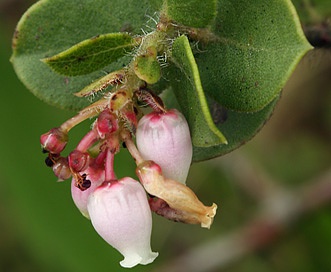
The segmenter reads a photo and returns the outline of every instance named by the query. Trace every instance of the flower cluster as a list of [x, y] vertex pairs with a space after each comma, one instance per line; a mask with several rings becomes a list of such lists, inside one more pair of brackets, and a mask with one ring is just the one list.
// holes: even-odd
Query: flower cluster
[[[45, 161], [47, 166], [51, 167], [60, 181], [72, 178], [71, 192], [73, 200], [77, 207], [85, 217], [91, 220], [93, 226], [99, 235], [122, 254], [125, 259], [119, 263], [124, 267], [132, 267], [138, 264], [149, 264], [159, 255], [151, 250], [150, 241], [152, 226], [152, 212], [174, 221], [200, 225], [208, 229], [211, 225], [217, 209], [217, 205], [207, 206], [202, 204], [192, 190], [188, 188], [185, 184], [192, 158], [192, 147], [189, 128], [184, 116], [176, 109], [166, 110], [157, 96], [147, 90], [138, 90], [132, 94], [124, 88], [120, 89], [86, 108], [57, 128], [52, 129], [41, 136], [40, 140], [44, 152], [48, 154]], [[117, 178], [114, 169], [114, 158], [122, 146], [127, 147], [137, 166], [136, 171], [139, 182], [130, 177]], [[92, 117], [97, 117], [91, 129], [81, 140], [75, 149], [66, 156], [60, 155], [66, 146], [70, 129], [82, 121]], [[152, 107], [152, 113], [143, 115], [138, 105], [139, 99]]]

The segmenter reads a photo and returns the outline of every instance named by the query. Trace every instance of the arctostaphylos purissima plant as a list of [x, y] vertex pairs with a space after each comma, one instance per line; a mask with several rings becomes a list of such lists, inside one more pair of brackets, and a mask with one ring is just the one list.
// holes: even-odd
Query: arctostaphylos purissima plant
[[[151, 263], [159, 255], [150, 248], [152, 212], [174, 221], [200, 225], [205, 228], [210, 228], [218, 206], [211, 202], [206, 207], [186, 184], [189, 167], [193, 163], [217, 157], [232, 151], [253, 137], [271, 115], [283, 87], [299, 61], [311, 47], [304, 37], [296, 12], [290, 0], [207, 0], [145, 0], [139, 1], [96, 0], [92, 1], [42, 0], [34, 4], [21, 18], [14, 33], [12, 62], [18, 77], [35, 96], [52, 105], [78, 112], [75, 116], [41, 136], [40, 140], [47, 163], [59, 180], [72, 179], [71, 191], [74, 202], [83, 215], [91, 221], [93, 226], [100, 236], [121, 253], [125, 258], [120, 264], [125, 267]], [[131, 177], [117, 177], [114, 171], [114, 157], [123, 148], [127, 148], [135, 162], [138, 181]], [[67, 144], [69, 131], [84, 120], [94, 119], [91, 128], [72, 151], [65, 157], [62, 152]]]

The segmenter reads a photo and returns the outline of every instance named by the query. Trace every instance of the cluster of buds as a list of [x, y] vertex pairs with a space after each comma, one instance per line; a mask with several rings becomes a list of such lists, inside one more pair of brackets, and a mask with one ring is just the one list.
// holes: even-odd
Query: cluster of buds
[[[45, 161], [47, 166], [51, 167], [60, 181], [72, 178], [71, 192], [73, 200], [77, 207], [85, 217], [91, 220], [93, 226], [99, 235], [122, 254], [125, 259], [119, 263], [124, 267], [132, 267], [138, 264], [149, 264], [159, 255], [151, 250], [150, 241], [152, 226], [152, 218], [151, 211], [173, 221], [194, 224], [199, 224], [203, 227], [209, 228], [215, 215], [217, 206], [214, 204], [208, 207], [201, 203], [192, 190], [188, 188], [185, 184], [192, 158], [192, 146], [189, 128], [184, 116], [176, 109], [166, 110], [161, 100], [150, 91], [140, 89], [132, 93], [120, 87], [117, 91], [86, 108], [60, 126], [42, 135], [40, 139], [43, 150], [48, 155]], [[117, 178], [114, 171], [114, 158], [122, 146], [127, 147], [137, 166], [136, 171], [139, 182], [130, 177]], [[85, 119], [97, 117], [90, 131], [84, 136], [75, 149], [66, 156], [61, 155], [68, 142], [68, 133], [70, 129]], [[151, 106], [153, 112], [143, 115], [137, 105], [139, 100], [144, 102]]]

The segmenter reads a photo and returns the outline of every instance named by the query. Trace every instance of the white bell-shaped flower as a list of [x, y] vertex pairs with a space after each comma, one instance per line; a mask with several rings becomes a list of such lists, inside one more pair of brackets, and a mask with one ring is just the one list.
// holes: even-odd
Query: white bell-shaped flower
[[167, 178], [175, 180], [185, 184], [192, 159], [192, 146], [189, 128], [185, 118], [178, 110], [173, 109], [163, 113], [153, 112], [144, 116], [140, 119], [136, 133], [136, 139], [137, 147], [142, 156], [146, 160], [151, 160], [157, 163], [162, 169], [163, 175]]
[[122, 267], [132, 267], [138, 264], [150, 264], [159, 254], [151, 251], [150, 240], [152, 225], [152, 217], [146, 194], [141, 184], [131, 178], [127, 177], [116, 181], [105, 182], [92, 193], [89, 198], [87, 207], [90, 218], [95, 229], [102, 238], [120, 252], [125, 257], [120, 263]]

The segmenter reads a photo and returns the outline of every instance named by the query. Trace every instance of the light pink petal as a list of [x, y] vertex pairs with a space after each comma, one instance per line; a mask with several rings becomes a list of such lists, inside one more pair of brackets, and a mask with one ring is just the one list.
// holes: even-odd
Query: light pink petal
[[136, 134], [137, 147], [142, 156], [146, 160], [151, 160], [157, 163], [162, 169], [163, 175], [167, 178], [175, 180], [185, 184], [192, 158], [192, 146], [189, 128], [184, 116], [179, 111], [172, 109], [165, 113], [158, 113], [154, 112], [146, 115], [140, 119]]
[[115, 182], [109, 182], [105, 183], [95, 190], [90, 196], [88, 202], [88, 210], [93, 226], [100, 236], [122, 254], [125, 258], [119, 263], [124, 267], [132, 267], [138, 264], [147, 264], [152, 262], [159, 254], [151, 251], [150, 241], [152, 226], [152, 220], [150, 208], [147, 199], [145, 191], [140, 183], [128, 177]]

